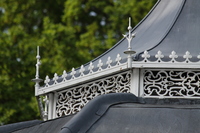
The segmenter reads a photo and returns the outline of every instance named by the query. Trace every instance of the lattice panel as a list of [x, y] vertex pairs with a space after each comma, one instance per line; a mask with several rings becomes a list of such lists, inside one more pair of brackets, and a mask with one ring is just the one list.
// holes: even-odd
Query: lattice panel
[[144, 97], [153, 97], [151, 96], [160, 97], [195, 97], [200, 97], [200, 71], [180, 70], [145, 70], [144, 73], [143, 83], [144, 85]]
[[130, 72], [128, 72], [121, 74], [117, 75], [107, 78], [100, 80], [74, 88], [68, 89], [64, 91], [58, 92], [58, 97], [56, 104], [56, 113], [57, 117], [61, 117], [60, 116], [73, 114], [81, 110], [82, 107], [95, 97], [99, 95], [110, 93], [129, 93], [130, 91], [130, 82], [131, 76]]

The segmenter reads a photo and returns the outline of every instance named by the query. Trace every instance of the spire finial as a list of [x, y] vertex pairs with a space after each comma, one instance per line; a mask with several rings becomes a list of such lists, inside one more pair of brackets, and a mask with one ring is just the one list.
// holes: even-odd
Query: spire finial
[[40, 58], [39, 50], [39, 46], [37, 46], [37, 53], [36, 57], [37, 61], [36, 66], [36, 72], [35, 79], [32, 79], [33, 82], [35, 82], [35, 93], [37, 100], [40, 111], [40, 113], [41, 117], [44, 121], [48, 119], [47, 116], [47, 111], [46, 106], [47, 106], [46, 104], [48, 104], [46, 100], [45, 102], [45, 110], [44, 110], [42, 101], [40, 96], [38, 96], [37, 91], [38, 93], [38, 89], [40, 89], [40, 84], [39, 84], [42, 80], [43, 82], [43, 80], [39, 78], [39, 66], [41, 65]]
[[132, 29], [131, 24], [131, 17], [129, 17], [129, 23], [128, 30], [130, 31]]
[[39, 66], [41, 65], [39, 51], [39, 46], [37, 46], [37, 53], [36, 60], [37, 58], [36, 70], [36, 74], [35, 78], [38, 79], [39, 79]]
[[[37, 46], [37, 53], [36, 57], [37, 61], [36, 66], [36, 72], [35, 79], [32, 79], [32, 81], [36, 83], [35, 85], [35, 89], [39, 89], [40, 87], [39, 83], [43, 80], [39, 78], [39, 66], [41, 65], [39, 51], [39, 46]], [[36, 91], [35, 90], [35, 92], [36, 92]]]
[[128, 28], [129, 32], [128, 36], [123, 34], [123, 35], [128, 41], [128, 50], [123, 52], [128, 55], [127, 59], [128, 57], [128, 67], [133, 67], [131, 65], [132, 61], [131, 58], [132, 54], [135, 54], [137, 52], [133, 51], [132, 52], [131, 44], [131, 40], [135, 37], [135, 33], [131, 34], [132, 27], [131, 26], [131, 17], [129, 17], [129, 24]]

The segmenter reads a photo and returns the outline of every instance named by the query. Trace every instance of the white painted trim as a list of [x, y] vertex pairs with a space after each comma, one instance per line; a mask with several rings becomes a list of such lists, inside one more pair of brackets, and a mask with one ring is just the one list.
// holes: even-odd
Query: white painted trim
[[58, 93], [56, 92], [54, 92], [54, 96], [53, 107], [52, 106], [53, 111], [52, 115], [52, 119], [57, 118], [56, 113], [56, 102], [58, 97]]
[[122, 72], [126, 70], [128, 70], [127, 67], [126, 62], [125, 64], [118, 66], [114, 67], [111, 69], [107, 69], [103, 71], [101, 71], [87, 75], [77, 78], [64, 82], [55, 84], [56, 85], [52, 85], [48, 87], [40, 87], [40, 89], [38, 89], [36, 94], [38, 95], [42, 95], [53, 91], [57, 91], [63, 88], [67, 88], [72, 86], [75, 85], [84, 83], [92, 80], [97, 79], [101, 77], [106, 77], [108, 75], [122, 71]]
[[[70, 72], [71, 78], [72, 79], [65, 79], [65, 78], [68, 74], [64, 70], [62, 77], [64, 77], [64, 80], [60, 82], [57, 82], [58, 78], [59, 78], [57, 74], [55, 72], [54, 77], [51, 81], [54, 84], [49, 84], [50, 80], [48, 76], [47, 75], [45, 81], [45, 86], [43, 87], [35, 87], [35, 95], [37, 96], [45, 94], [51, 92], [60, 90], [64, 88], [69, 88], [69, 87], [81, 84], [92, 81], [101, 77], [104, 77], [121, 71], [128, 70], [127, 62], [126, 62], [122, 64], [120, 62], [121, 58], [119, 54], [118, 54], [115, 60], [117, 62], [115, 66], [111, 66], [111, 64], [110, 64], [112, 61], [109, 56], [108, 59], [106, 63], [108, 65], [107, 68], [103, 69], [101, 65], [106, 64], [101, 61], [101, 59], [99, 60], [98, 69], [95, 73], [93, 70], [94, 66], [92, 62], [90, 62], [90, 67], [89, 65], [88, 70], [91, 71], [87, 74], [84, 74], [85, 69], [83, 65], [79, 71], [80, 71], [80, 76], [76, 77], [75, 78], [75, 73], [77, 73], [77, 71], [73, 68], [71, 74]], [[198, 61], [194, 62], [189, 61], [192, 57], [192, 56], [187, 50], [185, 54], [185, 55], [180, 58], [184, 58], [183, 59], [182, 63], [175, 60], [179, 57], [174, 50], [173, 50], [169, 56], [168, 55], [169, 61], [165, 61], [161, 60], [165, 57], [160, 50], [155, 56], [155, 61], [151, 61], [149, 60], [151, 56], [149, 55], [147, 51], [143, 51], [145, 52], [141, 55], [144, 58], [140, 61], [132, 61], [132, 64], [130, 69], [135, 69], [142, 68], [140, 69], [147, 68], [153, 68], [164, 69], [162, 68], [169, 69], [177, 69], [175, 68], [181, 69], [179, 68], [186, 69], [196, 69], [200, 68], [200, 55], [197, 56]]]
[[139, 97], [143, 97], [144, 95], [143, 82], [143, 80], [144, 76], [143, 78], [144, 70], [145, 69], [140, 69], [140, 84], [139, 93]]
[[[176, 96], [160, 95], [158, 93], [158, 96], [148, 95], [145, 96], [144, 93], [144, 72], [145, 70], [152, 71], [150, 70], [155, 71], [160, 71], [158, 72], [162, 71], [164, 72], [168, 71], [172, 71], [189, 72], [197, 74], [196, 72], [198, 71], [198, 76], [200, 72], [200, 68], [196, 69], [198, 68], [192, 69], [185, 68], [183, 69], [184, 68], [176, 69], [171, 69], [167, 68], [163, 69], [152, 68], [148, 68], [146, 69], [142, 69], [141, 72], [141, 82], [140, 80], [141, 85], [141, 89], [140, 89], [142, 92], [140, 94], [141, 97], [148, 98], [157, 98], [161, 99], [168, 98], [180, 98], [185, 99], [183, 98], [192, 99], [200, 99], [200, 96], [184, 95], [184, 94], [180, 96]], [[182, 82], [180, 80], [176, 79], [176, 80], [173, 81], [178, 81]], [[185, 79], [184, 77], [183, 79]]]
[[49, 93], [48, 96], [49, 103], [48, 108], [48, 120], [51, 119], [52, 119], [53, 111], [53, 107], [54, 97], [53, 93]]
[[139, 68], [134, 68], [133, 70], [132, 68], [131, 82], [130, 92], [134, 94], [134, 95], [138, 97], [139, 95], [139, 90], [138, 92], [139, 88], [139, 84], [140, 78], [139, 80], [140, 77], [139, 72]]

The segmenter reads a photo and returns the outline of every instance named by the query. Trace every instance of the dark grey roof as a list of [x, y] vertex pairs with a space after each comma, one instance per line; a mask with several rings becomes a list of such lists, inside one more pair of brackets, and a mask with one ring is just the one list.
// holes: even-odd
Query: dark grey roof
[[[191, 61], [200, 61], [197, 57], [200, 53], [200, 23], [199, 25], [200, 19], [200, 0], [159, 0], [152, 9], [141, 22], [132, 29], [132, 33], [136, 33], [136, 37], [132, 39], [131, 44], [132, 50], [136, 51], [136, 54], [132, 55], [134, 60], [142, 60], [141, 56], [144, 51], [148, 51], [148, 53], [152, 56], [147, 60], [152, 61], [156, 60], [155, 56], [159, 50], [164, 56], [163, 61], [171, 60], [169, 57], [172, 51], [175, 51], [178, 56], [176, 59], [177, 62], [185, 60], [183, 57], [188, 50], [192, 56]], [[119, 53], [122, 59], [121, 64], [127, 60], [127, 55], [123, 53], [128, 49], [128, 43], [127, 39], [123, 38], [111, 48], [107, 51], [98, 57], [91, 61], [94, 66], [93, 70], [95, 73], [98, 69], [97, 65], [100, 59], [101, 59], [104, 64], [101, 68], [107, 68], [106, 62], [109, 56], [112, 60], [111, 66], [114, 66], [116, 64], [115, 59]], [[90, 62], [84, 65], [85, 70], [84, 75], [89, 73], [88, 67]], [[81, 73], [79, 71], [80, 68], [77, 67], [75, 77], [79, 77]], [[64, 80], [60, 76], [57, 82]], [[70, 73], [66, 79], [71, 79]], [[51, 85], [54, 81], [48, 83]], [[128, 17], [127, 19], [127, 27], [128, 25]]]
[[35, 120], [22, 122], [11, 124], [0, 126], [0, 133], [31, 133], [58, 133], [61, 129], [62, 126], [70, 120], [73, 116], [74, 115], [69, 115], [71, 116], [66, 116], [51, 120], [47, 121], [45, 121]]
[[60, 133], [106, 133], [104, 132], [111, 133], [146, 133], [153, 132], [151, 133], [162, 132], [160, 133], [169, 132], [177, 132], [186, 133], [190, 132], [194, 133], [200, 131], [200, 114], [200, 100], [170, 99], [140, 99], [136, 98], [133, 94], [119, 94], [109, 94], [100, 96], [93, 100], [87, 105], [74, 117], [65, 125]]
[[[136, 37], [132, 39], [131, 46], [132, 46], [132, 50], [136, 51], [135, 57], [140, 56], [145, 50], [149, 51], [149, 54], [155, 56], [159, 50], [168, 58], [172, 51], [176, 51], [177, 55], [183, 56], [187, 50], [194, 56], [199, 55], [200, 51], [200, 23], [199, 25], [200, 19], [200, 1], [198, 0], [159, 0], [156, 4], [148, 14], [137, 26], [133, 28], [132, 33], [136, 33]], [[102, 62], [106, 62], [109, 55], [114, 61], [118, 52], [124, 60], [128, 56], [123, 53], [127, 49], [128, 43], [125, 38], [121, 40], [119, 42], [106, 52], [100, 56], [93, 60], [94, 64], [98, 62], [99, 59], [102, 59]], [[176, 61], [182, 61], [181, 57]], [[128, 24], [128, 17], [127, 19], [127, 26]]]
[[[73, 116], [67, 116], [44, 122], [39, 122], [30, 126], [25, 127], [15, 130], [11, 130], [15, 133], [106, 133], [142, 133], [147, 133], [151, 132], [154, 133], [159, 132], [163, 133], [166, 132], [197, 133], [200, 131], [200, 99], [152, 99], [154, 98], [144, 99], [135, 97], [133, 94], [127, 93], [112, 93], [110, 94], [102, 95], [97, 97], [92, 100], [78, 113]], [[0, 128], [2, 132], [7, 131]]]
[[[200, 53], [200, 44], [199, 46], [200, 39], [199, 34], [200, 36], [200, 23], [199, 25], [200, 16], [199, 12], [200, 0], [159, 0], [155, 5], [142, 21], [132, 29], [132, 33], [136, 33], [136, 37], [132, 39], [131, 44], [132, 50], [136, 51], [136, 54], [132, 55], [134, 60], [141, 60], [141, 55], [144, 51], [148, 51], [152, 57], [148, 60], [153, 61], [156, 59], [154, 58], [158, 51], [161, 51], [164, 56], [163, 61], [169, 60], [169, 56], [173, 50], [175, 51], [179, 57], [175, 61], [182, 61], [186, 51], [189, 51], [193, 57], [190, 61], [198, 61], [197, 57]], [[104, 63], [103, 67], [107, 67], [105, 63], [110, 56], [113, 61], [113, 64], [115, 64], [114, 59], [115, 60], [118, 53], [122, 58], [122, 63], [127, 60], [127, 55], [123, 53], [128, 49], [128, 40], [124, 38], [107, 51], [98, 57], [92, 60], [94, 67], [94, 72], [97, 68], [98, 70], [97, 65], [100, 58]], [[87, 69], [89, 65], [89, 62], [83, 66]], [[127, 28], [128, 26], [128, 17], [127, 19]], [[77, 70], [77, 75], [80, 74]]]
[[116, 105], [110, 108], [100, 120], [93, 124], [90, 128], [87, 133], [106, 133], [104, 132], [113, 133], [199, 133], [200, 129], [200, 115], [199, 117], [200, 110], [199, 106], [197, 107], [187, 106], [181, 105], [183, 106], [171, 105], [152, 105], [130, 104], [123, 104], [121, 105]]
[[[175, 20], [175, 22], [170, 29], [169, 33], [168, 33], [156, 47], [152, 48], [149, 52], [151, 54], [155, 53], [159, 50], [161, 50], [165, 56], [166, 55], [169, 54], [172, 50], [176, 51], [177, 55], [183, 56], [187, 50], [188, 51], [190, 52], [192, 56], [196, 56], [200, 54], [200, 36], [199, 38], [200, 32], [200, 13], [199, 15], [200, 9], [200, 1], [198, 0], [175, 0], [180, 3], [181, 3], [182, 6], [179, 8], [180, 12], [177, 16]], [[197, 58], [193, 57], [194, 60]], [[178, 59], [181, 60], [181, 58]]]
[[21, 129], [28, 128], [35, 125], [39, 124], [43, 121], [37, 120], [31, 120], [33, 121], [28, 121], [16, 123], [6, 125], [0, 126], [0, 133], [8, 133], [16, 131]]

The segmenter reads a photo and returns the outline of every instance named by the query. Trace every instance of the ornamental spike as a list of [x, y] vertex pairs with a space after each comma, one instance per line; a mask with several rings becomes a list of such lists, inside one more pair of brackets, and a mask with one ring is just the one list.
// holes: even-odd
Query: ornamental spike
[[129, 24], [128, 28], [129, 32], [128, 36], [126, 35], [122, 35], [127, 39], [128, 43], [128, 50], [124, 51], [124, 53], [128, 55], [127, 60], [128, 69], [129, 68], [133, 67], [132, 66], [131, 63], [132, 65], [132, 54], [135, 54], [136, 52], [132, 50], [131, 46], [131, 42], [133, 38], [134, 36], [135, 38], [135, 33], [131, 34], [132, 27], [131, 26], [131, 19], [129, 16]]
[[39, 51], [39, 46], [37, 46], [37, 53], [36, 60], [37, 58], [36, 70], [36, 74], [35, 78], [38, 79], [39, 79], [39, 66], [41, 65]]
[[32, 79], [32, 81], [36, 83], [35, 86], [35, 90], [40, 88], [40, 87], [39, 83], [43, 80], [39, 78], [39, 68], [41, 64], [40, 59], [39, 50], [39, 46], [37, 46], [37, 53], [36, 57], [37, 61], [36, 66], [36, 72], [35, 79]]

